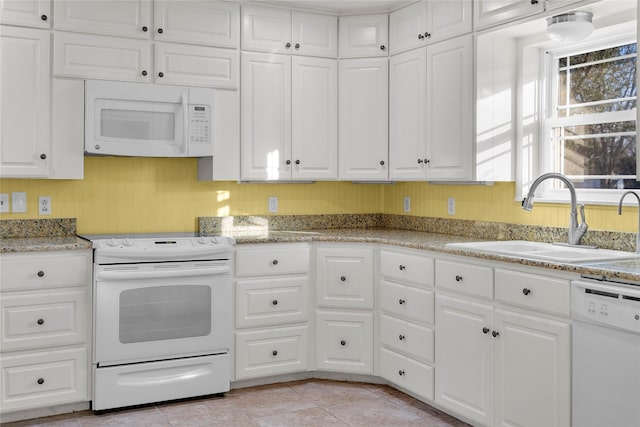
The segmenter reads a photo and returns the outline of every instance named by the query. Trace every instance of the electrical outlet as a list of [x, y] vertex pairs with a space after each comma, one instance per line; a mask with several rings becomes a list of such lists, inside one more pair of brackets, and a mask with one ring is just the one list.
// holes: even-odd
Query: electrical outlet
[[9, 212], [9, 204], [8, 193], [3, 193], [1, 194], [0, 195], [0, 213], [4, 213]]
[[12, 192], [12, 199], [11, 203], [12, 207], [12, 213], [23, 213], [27, 212], [27, 197], [26, 192]]
[[403, 203], [403, 209], [405, 213], [411, 212], [410, 211], [410, 196], [404, 196]]
[[39, 215], [51, 215], [51, 197], [49, 196], [39, 196], [39, 201], [38, 205], [39, 209]]
[[448, 214], [451, 215], [455, 215], [455, 198], [448, 198]]
[[268, 208], [269, 212], [274, 213], [278, 212], [278, 197], [276, 196], [270, 196], [268, 200]]

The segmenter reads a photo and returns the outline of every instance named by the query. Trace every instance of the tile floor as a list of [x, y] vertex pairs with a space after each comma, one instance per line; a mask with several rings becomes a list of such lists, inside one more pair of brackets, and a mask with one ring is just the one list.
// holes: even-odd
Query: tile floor
[[293, 427], [312, 426], [328, 427], [339, 426], [361, 426], [372, 427], [383, 426], [460, 427], [466, 424], [388, 386], [314, 379], [235, 390], [226, 393], [224, 397], [199, 398], [106, 412], [96, 416], [89, 411], [5, 424], [12, 427], [35, 426], [129, 426], [133, 427], [158, 426], [238, 426], [247, 427], [270, 426], [289, 426]]

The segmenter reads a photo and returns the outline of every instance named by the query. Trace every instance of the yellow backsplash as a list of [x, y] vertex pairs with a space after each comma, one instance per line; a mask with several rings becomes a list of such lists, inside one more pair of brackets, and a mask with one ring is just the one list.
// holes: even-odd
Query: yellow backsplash
[[[37, 202], [38, 196], [49, 195], [52, 202], [52, 217], [77, 217], [78, 233], [112, 233], [196, 231], [196, 217], [203, 216], [247, 215], [268, 215], [267, 198], [276, 195], [279, 199], [279, 214], [321, 214], [374, 213], [403, 214], [403, 196], [411, 196], [411, 215], [565, 227], [568, 222], [568, 205], [536, 204], [532, 212], [524, 212], [514, 198], [515, 190], [514, 183], [497, 183], [493, 186], [471, 185], [433, 185], [422, 182], [388, 184], [355, 184], [348, 182], [318, 182], [314, 184], [241, 184], [234, 182], [197, 182], [197, 159], [164, 159], [97, 157], [85, 157], [85, 178], [81, 180], [0, 179], [0, 193], [27, 192], [27, 213], [21, 214], [8, 213], [0, 214], [0, 219], [48, 218], [38, 215]], [[618, 217], [616, 206], [586, 206], [587, 220], [591, 229], [635, 232], [637, 225], [637, 208], [626, 207], [623, 215]], [[456, 215], [447, 215], [447, 200], [450, 196], [456, 198]]]

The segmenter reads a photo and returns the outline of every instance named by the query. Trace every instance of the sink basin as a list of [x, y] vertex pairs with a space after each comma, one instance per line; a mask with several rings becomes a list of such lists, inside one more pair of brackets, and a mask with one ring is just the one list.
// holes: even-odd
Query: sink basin
[[481, 242], [451, 243], [446, 245], [447, 248], [466, 250], [473, 252], [496, 254], [537, 260], [558, 262], [565, 263], [577, 263], [624, 259], [635, 259], [640, 258], [640, 256], [630, 252], [601, 249], [583, 246], [571, 246], [559, 244], [525, 241], [518, 240], [516, 241], [495, 241]]

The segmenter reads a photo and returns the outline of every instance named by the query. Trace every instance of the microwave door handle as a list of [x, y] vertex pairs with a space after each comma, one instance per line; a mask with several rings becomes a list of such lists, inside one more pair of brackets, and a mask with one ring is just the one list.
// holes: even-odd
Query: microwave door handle
[[183, 114], [183, 143], [181, 147], [181, 153], [186, 153], [188, 144], [188, 139], [189, 117], [189, 113], [187, 101], [186, 96], [182, 94], [181, 98]]

